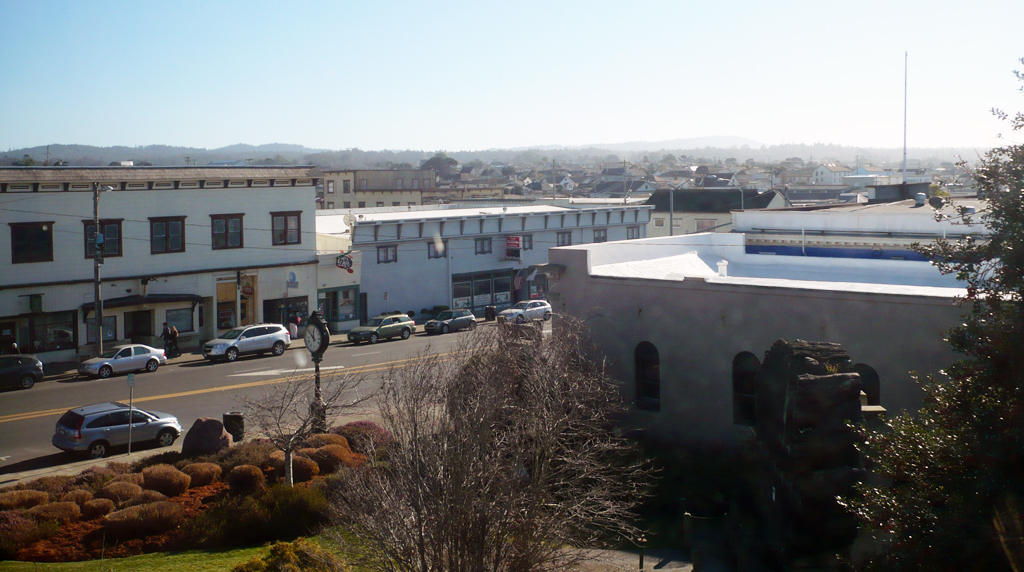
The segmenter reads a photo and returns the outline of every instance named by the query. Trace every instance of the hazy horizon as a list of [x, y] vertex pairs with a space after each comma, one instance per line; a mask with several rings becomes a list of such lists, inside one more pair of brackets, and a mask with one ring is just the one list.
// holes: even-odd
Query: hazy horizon
[[1024, 15], [1024, 3], [996, 0], [967, 8], [951, 2], [864, 3], [851, 10], [834, 3], [790, 2], [782, 6], [746, 1], [726, 4], [650, 1], [627, 4], [602, 2], [523, 2], [513, 7], [458, 1], [429, 4], [308, 2], [291, 5], [236, 1], [159, 4], [118, 1], [79, 3], [1, 0], [5, 16], [0, 21], [2, 100], [9, 107], [0, 118], [0, 150], [59, 143], [101, 146], [158, 144], [213, 149], [234, 144], [291, 143], [319, 149], [533, 149], [563, 145], [572, 148], [722, 136], [746, 138], [766, 145], [826, 143], [853, 147], [899, 148], [903, 145], [904, 51], [909, 52], [907, 143], [912, 148], [986, 148], [1003, 144], [996, 136], [1009, 130], [989, 113], [990, 108], [1024, 109], [1013, 73], [1024, 53], [1015, 28]]

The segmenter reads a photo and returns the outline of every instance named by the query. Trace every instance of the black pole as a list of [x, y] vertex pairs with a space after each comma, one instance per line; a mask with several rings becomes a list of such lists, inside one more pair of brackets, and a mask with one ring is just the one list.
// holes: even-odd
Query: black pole
[[315, 373], [314, 382], [315, 386], [313, 407], [315, 408], [314, 413], [315, 416], [313, 425], [315, 433], [326, 433], [327, 429], [326, 422], [326, 413], [322, 398], [321, 389], [320, 368], [321, 356], [313, 356], [313, 360], [315, 368]]

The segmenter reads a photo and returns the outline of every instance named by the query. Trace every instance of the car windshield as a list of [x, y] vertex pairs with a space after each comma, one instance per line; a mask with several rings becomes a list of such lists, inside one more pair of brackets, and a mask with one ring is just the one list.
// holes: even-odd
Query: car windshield
[[116, 347], [106, 351], [102, 353], [100, 357], [105, 359], [109, 359], [114, 357], [122, 348]]
[[526, 309], [528, 306], [529, 302], [520, 302], [518, 303], [517, 303], [510, 308], [514, 309]]
[[439, 313], [436, 318], [438, 320], [448, 320], [453, 318], [454, 317], [453, 312], [449, 311], [445, 311], [440, 313]]
[[375, 327], [380, 326], [383, 320], [383, 318], [373, 318], [366, 323], [366, 326]]
[[224, 333], [224, 334], [220, 336], [223, 339], [235, 339], [239, 337], [239, 335], [245, 330], [240, 328], [236, 328], [228, 331]]

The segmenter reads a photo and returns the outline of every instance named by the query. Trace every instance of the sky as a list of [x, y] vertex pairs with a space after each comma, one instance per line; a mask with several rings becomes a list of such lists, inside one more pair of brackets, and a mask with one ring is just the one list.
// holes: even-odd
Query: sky
[[325, 149], [461, 151], [546, 145], [582, 145], [711, 136], [740, 136], [762, 143], [832, 143], [852, 146], [899, 147], [903, 145], [904, 53], [909, 53], [907, 139], [909, 147], [986, 147], [1024, 140], [992, 116], [989, 109], [1024, 110], [1024, 100], [1013, 70], [1024, 70], [1023, 2], [1019, 0], [807, 2], [652, 0], [615, 1], [302, 1], [100, 1], [0, 0], [0, 151], [47, 144], [122, 145], [168, 145], [213, 148], [234, 144], [290, 143]]

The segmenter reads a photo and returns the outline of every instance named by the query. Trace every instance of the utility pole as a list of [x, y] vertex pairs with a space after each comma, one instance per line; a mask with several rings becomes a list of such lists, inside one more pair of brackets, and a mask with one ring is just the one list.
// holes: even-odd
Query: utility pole
[[[103, 262], [103, 235], [101, 231], [99, 215], [99, 205], [100, 189], [98, 181], [93, 183], [93, 191], [94, 215], [93, 219], [95, 236], [94, 243], [94, 313], [96, 321], [96, 332], [97, 356], [102, 355], [103, 351], [103, 307], [101, 295], [101, 266]], [[110, 187], [104, 187], [105, 191]]]

